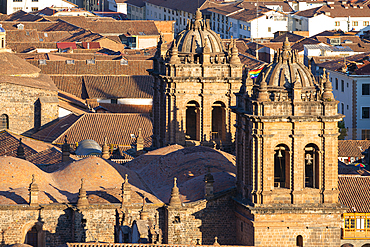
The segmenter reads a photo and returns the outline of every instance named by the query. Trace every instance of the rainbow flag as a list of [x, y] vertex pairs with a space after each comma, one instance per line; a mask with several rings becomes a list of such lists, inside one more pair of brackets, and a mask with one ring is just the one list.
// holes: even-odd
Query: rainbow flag
[[250, 69], [249, 74], [252, 79], [255, 78], [257, 78], [261, 71], [262, 71], [263, 67], [260, 67], [262, 68], [251, 70]]

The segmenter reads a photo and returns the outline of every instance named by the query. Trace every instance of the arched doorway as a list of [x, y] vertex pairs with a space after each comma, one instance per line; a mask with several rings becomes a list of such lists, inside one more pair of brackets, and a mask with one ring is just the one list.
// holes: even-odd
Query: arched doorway
[[218, 101], [213, 103], [212, 108], [212, 140], [219, 141], [217, 140], [225, 141], [226, 133], [226, 108], [224, 103], [220, 101]]
[[38, 231], [36, 227], [37, 226], [34, 226], [27, 232], [25, 240], [25, 244], [32, 245], [30, 246], [38, 247]]
[[305, 171], [304, 169], [305, 175], [305, 187], [310, 188], [319, 188], [320, 178], [319, 154], [319, 148], [314, 144], [309, 144], [304, 148], [305, 152], [304, 156], [305, 164]]
[[0, 130], [7, 129], [9, 129], [9, 119], [8, 115], [4, 114], [3, 113], [0, 117]]
[[296, 246], [301, 246], [302, 247], [303, 245], [303, 237], [300, 235], [298, 235], [296, 239]]
[[274, 187], [281, 188], [290, 188], [290, 156], [289, 149], [286, 145], [282, 144], [279, 145], [274, 148], [275, 152], [274, 157]]
[[189, 140], [199, 140], [200, 130], [199, 122], [200, 120], [200, 115], [199, 106], [198, 102], [194, 101], [191, 101], [187, 103], [186, 108], [186, 139]]

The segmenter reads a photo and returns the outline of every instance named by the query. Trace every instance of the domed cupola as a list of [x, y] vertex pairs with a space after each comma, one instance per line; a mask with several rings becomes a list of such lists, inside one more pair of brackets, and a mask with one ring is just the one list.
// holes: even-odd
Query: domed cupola
[[296, 50], [291, 50], [289, 41], [286, 39], [283, 44], [282, 50], [279, 49], [278, 53], [275, 54], [274, 61], [264, 68], [257, 79], [256, 84], [259, 89], [258, 91], [262, 92], [267, 95], [273, 101], [285, 101], [294, 97], [293, 91], [297, 89], [301, 90], [301, 100], [306, 101], [310, 101], [317, 98], [320, 90], [319, 86], [314, 77], [308, 68], [300, 62], [298, 60], [298, 55]]
[[204, 21], [202, 18], [202, 14], [199, 9], [196, 12], [196, 18], [192, 21], [188, 21], [186, 29], [179, 33], [176, 39], [176, 45], [177, 43], [179, 53], [194, 53], [201, 54], [205, 46], [209, 46], [209, 53], [219, 53], [224, 52], [224, 50], [221, 39], [215, 32], [211, 30], [209, 20]]

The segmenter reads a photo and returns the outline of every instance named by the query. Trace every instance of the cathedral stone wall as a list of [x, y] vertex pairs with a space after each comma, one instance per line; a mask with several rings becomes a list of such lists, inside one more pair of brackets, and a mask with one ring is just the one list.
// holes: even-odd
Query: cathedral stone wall
[[9, 130], [17, 134], [21, 134], [29, 131], [33, 131], [42, 126], [58, 118], [58, 98], [57, 91], [54, 91], [23, 86], [12, 84], [0, 83], [0, 90], [1, 94], [0, 101], [0, 115], [5, 114], [9, 117]]
[[300, 213], [294, 210], [292, 212], [264, 214], [255, 214], [255, 222], [254, 226], [255, 232], [255, 246], [297, 246], [297, 237], [302, 236], [303, 242], [303, 246], [340, 246], [341, 216], [340, 212], [332, 213], [325, 212], [319, 213]]

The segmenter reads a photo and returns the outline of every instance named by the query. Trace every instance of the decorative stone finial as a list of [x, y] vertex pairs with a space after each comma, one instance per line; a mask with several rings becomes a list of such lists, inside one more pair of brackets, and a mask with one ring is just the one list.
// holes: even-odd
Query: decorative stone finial
[[79, 193], [77, 205], [79, 207], [84, 206], [88, 206], [89, 204], [87, 197], [86, 190], [84, 188], [84, 180], [82, 177], [81, 182], [81, 187], [79, 191]]
[[145, 202], [146, 198], [144, 195], [143, 199], [143, 203], [142, 208], [140, 212], [140, 220], [147, 220], [148, 216], [148, 213], [146, 209], [146, 204]]
[[170, 200], [169, 204], [170, 206], [179, 207], [181, 206], [181, 201], [180, 197], [179, 188], [177, 186], [177, 179], [175, 176], [174, 181], [174, 187], [172, 188]]
[[322, 76], [321, 80], [324, 87], [324, 91], [322, 95], [322, 99], [325, 101], [330, 101], [334, 100], [334, 96], [332, 92], [332, 85], [330, 81], [329, 80], [329, 72], [325, 75], [326, 70], [324, 67], [323, 74], [326, 76]]
[[262, 80], [260, 85], [259, 92], [257, 100], [260, 101], [270, 101], [268, 92], [267, 91], [267, 82], [265, 80], [265, 75], [263, 71], [262, 73], [262, 77], [261, 81]]
[[202, 14], [199, 8], [196, 10], [195, 19], [196, 20], [202, 20]]
[[63, 147], [62, 145], [62, 162], [68, 162], [70, 159], [70, 146], [67, 141], [67, 135], [65, 135]]
[[143, 129], [139, 128], [139, 132], [136, 142], [136, 152], [137, 156], [141, 155], [144, 151], [144, 139], [142, 134], [142, 130]]
[[32, 179], [31, 183], [29, 187], [29, 205], [32, 206], [37, 206], [38, 204], [38, 196], [39, 188], [36, 182], [35, 181], [35, 176], [36, 175], [32, 174]]
[[241, 64], [240, 58], [239, 58], [238, 54], [238, 50], [236, 46], [236, 43], [234, 39], [233, 38], [230, 45], [232, 45], [231, 47], [231, 51], [230, 64], [234, 64], [237, 65]]
[[22, 159], [26, 160], [24, 159], [26, 159], [25, 157], [25, 153], [22, 141], [22, 138], [19, 139], [19, 144], [17, 150], [17, 154], [16, 152], [17, 156], [15, 157]]
[[215, 239], [214, 244], [212, 245], [219, 246], [221, 245], [218, 243], [218, 237], [213, 238]]
[[180, 61], [178, 55], [178, 48], [176, 44], [176, 42], [174, 39], [173, 44], [171, 51], [171, 55], [169, 63], [172, 64], [178, 64]]
[[129, 204], [131, 199], [131, 187], [128, 180], [128, 174], [125, 174], [124, 184], [123, 182], [122, 187], [122, 205], [127, 204]]
[[104, 138], [104, 143], [102, 149], [102, 158], [104, 159], [108, 159], [110, 158], [109, 147], [107, 144], [107, 137]]

